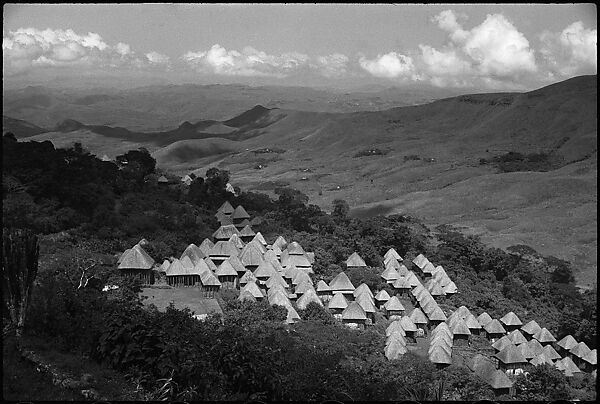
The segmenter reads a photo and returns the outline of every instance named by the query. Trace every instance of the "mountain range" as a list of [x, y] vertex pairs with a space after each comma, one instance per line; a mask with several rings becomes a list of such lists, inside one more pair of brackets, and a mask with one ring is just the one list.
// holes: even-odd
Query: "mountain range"
[[[346, 112], [339, 106], [350, 101], [341, 93], [334, 109], [312, 110], [292, 107], [307, 100], [316, 90], [299, 90], [296, 101], [281, 103], [261, 103], [260, 90], [242, 89], [236, 93], [231, 86], [217, 86], [211, 91], [223, 93], [219, 106], [213, 109], [196, 95], [193, 102], [183, 103], [177, 95], [187, 90], [178, 87], [153, 103], [153, 107], [128, 118], [125, 112], [116, 112], [114, 125], [107, 120], [109, 113], [126, 104], [124, 111], [133, 111], [133, 106], [150, 102], [149, 89], [138, 89], [139, 101], [130, 95], [93, 92], [76, 97], [38, 88], [15, 90], [5, 104], [3, 125], [24, 140], [51, 140], [58, 146], [67, 146], [78, 140], [95, 154], [113, 157], [131, 148], [147, 147], [162, 168], [181, 174], [193, 171], [203, 175], [211, 165], [230, 170], [232, 183], [246, 189], [270, 193], [278, 186], [289, 185], [309, 195], [312, 202], [330, 210], [333, 199], [346, 199], [355, 215], [400, 213], [419, 217], [430, 225], [453, 224], [499, 248], [525, 243], [545, 255], [551, 255], [574, 262], [578, 284], [584, 288], [596, 282], [597, 248], [597, 79], [595, 75], [578, 77], [530, 92], [459, 95], [419, 105], [407, 105], [394, 90], [380, 106], [395, 103], [395, 108]], [[549, 166], [502, 171], [496, 163], [516, 154], [549, 160]], [[248, 102], [262, 104], [241, 112], [241, 105]], [[179, 111], [169, 120], [162, 120], [170, 111]], [[100, 112], [92, 119], [95, 107]], [[389, 92], [375, 92], [378, 97]], [[226, 99], [232, 100], [228, 111]]]

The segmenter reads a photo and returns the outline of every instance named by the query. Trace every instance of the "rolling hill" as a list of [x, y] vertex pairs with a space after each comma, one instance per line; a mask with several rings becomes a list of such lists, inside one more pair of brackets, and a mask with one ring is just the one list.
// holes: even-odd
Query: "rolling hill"
[[[291, 185], [310, 196], [311, 201], [327, 209], [336, 198], [346, 199], [356, 215], [380, 213], [401, 213], [420, 217], [432, 225], [447, 223], [457, 225], [499, 247], [526, 243], [543, 254], [566, 259], [576, 264], [578, 283], [584, 286], [596, 281], [597, 215], [597, 91], [596, 76], [582, 76], [526, 93], [471, 94], [439, 100], [428, 104], [388, 109], [384, 111], [340, 112], [317, 112], [257, 106], [228, 120], [186, 122], [175, 129], [147, 133], [112, 127], [69, 124], [58, 129], [75, 129], [69, 132], [57, 131], [34, 136], [27, 139], [52, 139], [59, 144], [69, 144], [85, 133], [84, 145], [101, 156], [99, 147], [111, 157], [134, 144], [142, 144], [153, 153], [160, 165], [182, 174], [193, 170], [203, 175], [211, 165], [230, 170], [233, 183], [243, 188], [270, 192], [278, 185]], [[553, 166], [546, 171], [501, 172], [493, 161], [509, 152], [549, 157]], [[277, 152], [257, 153], [265, 147]]]

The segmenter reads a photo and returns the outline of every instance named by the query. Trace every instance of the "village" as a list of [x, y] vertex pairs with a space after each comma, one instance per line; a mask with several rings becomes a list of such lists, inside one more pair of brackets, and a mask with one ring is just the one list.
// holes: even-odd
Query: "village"
[[[260, 218], [252, 219], [242, 205], [234, 207], [226, 200], [215, 215], [221, 225], [213, 234], [213, 240], [205, 239], [198, 245], [191, 243], [178, 258], [170, 258], [159, 265], [144, 249], [145, 239], [124, 252], [118, 260], [118, 270], [126, 276], [138, 277], [146, 286], [165, 288], [174, 291], [185, 289], [194, 290], [198, 298], [213, 299], [223, 290], [239, 290], [239, 301], [266, 301], [271, 305], [284, 306], [287, 310], [286, 323], [293, 324], [301, 319], [297, 310], [305, 310], [311, 302], [329, 310], [333, 317], [350, 328], [361, 329], [385, 324], [386, 346], [381, 348], [389, 360], [397, 359], [410, 351], [425, 356], [440, 369], [456, 362], [468, 368], [489, 385], [497, 395], [514, 393], [512, 377], [528, 371], [534, 366], [545, 363], [553, 365], [568, 377], [576, 377], [584, 372], [596, 375], [597, 351], [567, 335], [558, 341], [548, 329], [542, 327], [533, 319], [524, 324], [517, 314], [510, 312], [496, 320], [486, 313], [473, 313], [465, 306], [454, 308], [443, 304], [447, 297], [460, 292], [441, 265], [436, 266], [421, 254], [410, 260], [404, 259], [393, 247], [385, 253], [379, 274], [388, 287], [372, 291], [365, 283], [354, 286], [343, 270], [328, 283], [315, 277], [312, 267], [315, 257], [298, 243], [279, 236], [270, 243], [251, 226], [260, 227]], [[346, 268], [367, 268], [365, 261], [355, 252], [346, 260]], [[195, 314], [196, 318], [203, 319], [207, 314]]]

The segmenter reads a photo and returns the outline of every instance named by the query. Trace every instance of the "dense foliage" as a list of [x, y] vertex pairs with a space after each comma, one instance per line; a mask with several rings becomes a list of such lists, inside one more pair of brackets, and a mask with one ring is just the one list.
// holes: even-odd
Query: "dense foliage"
[[[422, 252], [437, 265], [442, 264], [461, 292], [441, 304], [448, 309], [464, 305], [477, 314], [485, 310], [496, 319], [513, 310], [524, 321], [534, 319], [560, 337], [569, 334], [596, 347], [596, 290], [581, 294], [574, 286], [571, 265], [553, 257], [541, 257], [529, 248], [515, 247], [508, 252], [486, 247], [475, 237], [467, 237], [447, 226], [431, 231], [412, 218], [401, 215], [360, 219], [349, 217], [348, 203], [336, 199], [329, 214], [310, 202], [307, 196], [291, 188], [277, 188], [275, 200], [263, 194], [240, 191], [237, 196], [224, 191], [230, 174], [213, 167], [202, 177], [195, 177], [190, 186], [157, 184], [158, 171], [152, 158], [144, 149], [126, 153], [114, 163], [101, 161], [78, 145], [68, 149], [55, 149], [50, 142], [18, 142], [10, 136], [3, 137], [3, 220], [6, 228], [29, 228], [42, 235], [40, 267], [30, 307], [26, 331], [56, 342], [57, 347], [81, 351], [128, 374], [144, 386], [152, 399], [204, 400], [249, 399], [278, 400], [302, 399], [313, 400], [390, 400], [477, 399], [493, 397], [490, 389], [468, 370], [452, 367], [439, 372], [425, 359], [408, 354], [398, 361], [389, 361], [382, 355], [386, 337], [379, 325], [362, 332], [353, 331], [333, 320], [331, 314], [315, 303], [298, 312], [303, 320], [292, 326], [283, 325], [287, 310], [264, 303], [238, 303], [234, 293], [220, 295], [225, 314], [197, 322], [189, 312], [169, 308], [165, 313], [147, 309], [138, 298], [139, 285], [114, 273], [114, 255], [145, 238], [150, 242], [144, 247], [156, 260], [179, 255], [190, 242], [199, 243], [219, 226], [213, 214], [226, 199], [234, 206], [242, 204], [252, 217], [261, 217], [259, 229], [269, 241], [279, 234], [315, 253], [315, 278], [328, 281], [344, 269], [355, 286], [364, 282], [375, 291], [385, 286], [380, 278], [382, 255], [392, 247], [409, 259]], [[344, 261], [356, 250], [369, 267], [348, 269]], [[557, 394], [522, 396], [554, 400]], [[103, 285], [116, 285], [120, 288], [102, 293]], [[539, 384], [534, 377], [522, 385]]]

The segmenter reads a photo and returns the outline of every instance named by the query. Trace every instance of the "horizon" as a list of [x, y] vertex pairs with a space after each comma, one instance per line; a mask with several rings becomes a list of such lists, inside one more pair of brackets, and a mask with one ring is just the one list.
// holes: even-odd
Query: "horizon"
[[456, 93], [528, 91], [581, 75], [597, 74], [597, 35], [595, 6], [591, 4], [547, 5], [327, 5], [283, 4], [73, 5], [30, 5], [8, 4], [4, 6], [3, 51], [3, 82], [6, 89], [37, 85], [65, 88], [135, 88], [156, 85], [192, 85], [239, 84], [254, 87], [277, 86], [349, 91], [373, 87], [448, 91]]

